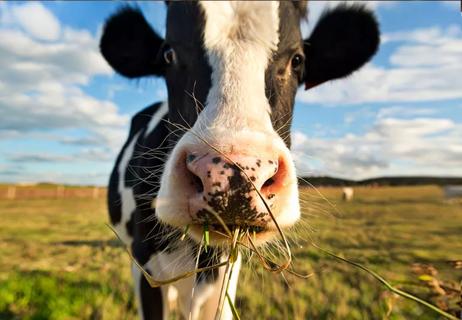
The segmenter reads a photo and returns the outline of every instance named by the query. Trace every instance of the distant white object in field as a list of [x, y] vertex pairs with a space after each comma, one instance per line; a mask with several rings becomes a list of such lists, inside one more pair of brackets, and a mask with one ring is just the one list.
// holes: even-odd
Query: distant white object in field
[[444, 196], [446, 199], [456, 198], [458, 197], [462, 197], [462, 185], [445, 185], [447, 186], [443, 186], [443, 190]]
[[342, 199], [345, 201], [349, 201], [353, 200], [354, 190], [352, 187], [346, 187], [342, 188]]

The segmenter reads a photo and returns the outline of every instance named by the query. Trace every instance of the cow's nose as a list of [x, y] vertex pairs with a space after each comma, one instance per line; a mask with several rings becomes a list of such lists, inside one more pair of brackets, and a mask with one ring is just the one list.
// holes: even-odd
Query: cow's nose
[[268, 210], [272, 205], [273, 200], [277, 197], [277, 191], [285, 185], [284, 163], [279, 158], [271, 159], [240, 155], [222, 155], [214, 154], [196, 155], [191, 153], [186, 156], [186, 165], [191, 174], [191, 183], [195, 186], [189, 200], [190, 215], [197, 222], [209, 222], [215, 224], [220, 222], [216, 219], [217, 214], [226, 224], [235, 225], [264, 226], [271, 220]]

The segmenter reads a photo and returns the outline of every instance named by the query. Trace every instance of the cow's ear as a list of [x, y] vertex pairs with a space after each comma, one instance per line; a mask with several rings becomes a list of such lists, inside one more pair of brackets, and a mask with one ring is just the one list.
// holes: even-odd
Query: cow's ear
[[324, 12], [309, 38], [304, 43], [304, 48], [306, 59], [304, 79], [305, 89], [309, 89], [327, 81], [340, 78], [347, 76], [369, 61], [376, 52], [378, 48], [380, 40], [380, 35], [378, 23], [373, 13], [361, 5], [340, 5], [333, 9]]
[[164, 67], [162, 59], [158, 55], [164, 41], [151, 27], [138, 9], [132, 7], [124, 6], [107, 19], [100, 42], [100, 49], [103, 56], [116, 72], [126, 77], [131, 78], [153, 75], [162, 76], [164, 72]]

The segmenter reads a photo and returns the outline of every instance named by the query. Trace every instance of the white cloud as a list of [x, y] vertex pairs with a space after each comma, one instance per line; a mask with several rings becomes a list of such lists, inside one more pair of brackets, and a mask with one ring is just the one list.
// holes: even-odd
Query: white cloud
[[456, 38], [461, 36], [462, 32], [458, 25], [451, 25], [444, 29], [438, 26], [434, 26], [416, 29], [412, 30], [402, 31], [393, 32], [382, 35], [381, 42], [383, 44], [390, 42], [409, 42], [423, 44], [445, 44], [452, 41]]
[[293, 152], [299, 175], [318, 174], [338, 176], [359, 179], [382, 175], [391, 175], [395, 174], [404, 175], [416, 174], [423, 175], [462, 175], [462, 123], [456, 123], [450, 119], [426, 118], [417, 118], [408, 120], [393, 118], [384, 118], [378, 117], [376, 122], [370, 130], [361, 135], [348, 134], [338, 139], [329, 139], [311, 138], [300, 132], [296, 132], [293, 137]]
[[297, 97], [299, 101], [310, 103], [333, 104], [353, 104], [369, 102], [403, 102], [432, 101], [462, 98], [462, 76], [462, 66], [459, 62], [462, 55], [462, 31], [460, 26], [451, 26], [445, 29], [435, 27], [383, 35], [385, 42], [405, 42], [390, 55], [390, 69], [370, 63], [347, 79], [330, 82], [308, 91], [300, 91]]
[[48, 153], [30, 152], [13, 152], [7, 155], [8, 160], [12, 161], [17, 164], [18, 163], [53, 163], [57, 162], [70, 163], [80, 163], [83, 161], [100, 161], [105, 162], [113, 159], [111, 154], [99, 148], [85, 148], [78, 152], [71, 154]]
[[434, 115], [437, 113], [437, 109], [427, 108], [416, 108], [401, 106], [393, 106], [381, 108], [377, 114], [377, 118], [403, 117], [418, 117]]
[[22, 29], [33, 37], [40, 40], [53, 41], [58, 40], [61, 30], [60, 24], [57, 18], [39, 2], [28, 2], [19, 6], [13, 6], [8, 12], [5, 6], [5, 15], [8, 22], [16, 22]]
[[[30, 132], [49, 131], [59, 129], [84, 129], [91, 138], [100, 142], [101, 148], [108, 148], [114, 152], [119, 148], [123, 140], [128, 122], [128, 116], [120, 114], [116, 105], [110, 101], [94, 98], [83, 91], [82, 86], [88, 84], [92, 77], [99, 75], [113, 75], [112, 70], [101, 56], [98, 49], [98, 37], [85, 30], [79, 30], [60, 25], [58, 19], [40, 3], [35, 2], [19, 3], [4, 3], [0, 5], [1, 18], [5, 21], [0, 28], [0, 101], [0, 109], [2, 113], [2, 120], [0, 124], [0, 135], [18, 139]], [[57, 140], [65, 138], [61, 136]]]
[[459, 64], [462, 53], [462, 31], [460, 26], [453, 25], [445, 29], [434, 27], [424, 29], [420, 29], [409, 32], [401, 32], [390, 34], [384, 36], [385, 42], [398, 41], [406, 41], [407, 43], [398, 48], [390, 57], [391, 64], [401, 67], [452, 67]]

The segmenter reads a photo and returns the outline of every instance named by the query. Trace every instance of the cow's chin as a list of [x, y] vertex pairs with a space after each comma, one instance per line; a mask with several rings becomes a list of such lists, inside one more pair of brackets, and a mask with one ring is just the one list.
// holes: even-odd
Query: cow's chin
[[[177, 230], [183, 234], [185, 231], [189, 237], [197, 243], [204, 243], [205, 225], [209, 234], [209, 245], [216, 247], [230, 247], [234, 233], [238, 230], [240, 231], [239, 243], [245, 247], [250, 248], [252, 245], [257, 246], [261, 246], [268, 242], [277, 238], [281, 238], [281, 235], [276, 225], [273, 221], [269, 221], [264, 225], [253, 225], [249, 224], [239, 225], [226, 224], [226, 229], [221, 223], [212, 223], [206, 224], [186, 218], [189, 214], [187, 212], [173, 216], [160, 214], [162, 210], [156, 214], [159, 221], [164, 224]], [[276, 219], [278, 226], [283, 232], [289, 229], [298, 222], [300, 215], [298, 205], [290, 212], [293, 214], [283, 216]]]
[[[211, 224], [213, 225], [208, 225], [209, 235], [209, 245], [219, 247], [229, 247], [232, 242], [233, 233], [238, 227], [241, 235], [238, 239], [239, 244], [248, 247], [252, 247], [249, 238], [250, 236], [254, 246], [260, 246], [273, 239], [278, 235], [277, 229], [266, 227], [261, 227], [255, 228], [251, 226], [240, 226], [228, 225], [227, 227], [231, 235], [220, 225]], [[204, 237], [204, 228], [203, 224], [194, 224], [189, 227], [188, 233], [191, 238], [198, 243], [203, 243]]]
[[[241, 243], [246, 246], [250, 246], [249, 235], [255, 246], [261, 246], [277, 237], [281, 238], [278, 227], [284, 232], [298, 222], [300, 215], [300, 208], [298, 200], [298, 189], [296, 184], [286, 187], [287, 196], [283, 197], [284, 201], [274, 201], [272, 211], [278, 226], [270, 217], [265, 224], [257, 223], [254, 226], [251, 221], [247, 224], [241, 225], [235, 225], [227, 224], [227, 231], [218, 221], [208, 224], [210, 246], [216, 246], [229, 247], [232, 240], [228, 232], [233, 233], [238, 227], [245, 235], [239, 239]], [[171, 189], [156, 200], [156, 216], [159, 222], [170, 226], [182, 233], [186, 231], [191, 239], [198, 243], [204, 240], [204, 222], [193, 219], [194, 215], [189, 211], [190, 205], [188, 201], [181, 196], [175, 197], [175, 195], [181, 194], [181, 189], [177, 187], [176, 192]]]

